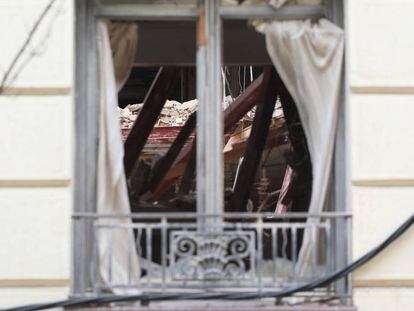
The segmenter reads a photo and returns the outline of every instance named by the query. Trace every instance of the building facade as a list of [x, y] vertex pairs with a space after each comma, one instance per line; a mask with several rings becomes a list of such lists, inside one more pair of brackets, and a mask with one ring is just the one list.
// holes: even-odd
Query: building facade
[[[21, 57], [2, 86], [0, 98], [0, 251], [0, 307], [68, 298], [71, 282], [71, 216], [74, 206], [75, 134], [77, 121], [75, 115], [75, 23], [75, 0], [56, 0], [23, 52]], [[401, 223], [414, 212], [414, 150], [411, 143], [414, 139], [414, 125], [411, 121], [414, 107], [411, 102], [414, 98], [414, 39], [409, 34], [414, 25], [411, 14], [414, 9], [414, 3], [406, 0], [344, 0], [346, 42], [345, 105], [345, 151], [339, 159], [346, 162], [344, 177], [347, 191], [344, 195], [347, 208], [353, 215], [352, 238], [352, 258], [357, 259], [382, 241]], [[414, 229], [410, 228], [408, 232], [372, 261], [352, 275], [354, 305], [360, 310], [409, 310], [414, 300]], [[1, 39], [0, 66], [2, 74], [6, 73], [42, 12], [48, 4], [49, 0], [1, 0], [0, 5], [0, 35]]]

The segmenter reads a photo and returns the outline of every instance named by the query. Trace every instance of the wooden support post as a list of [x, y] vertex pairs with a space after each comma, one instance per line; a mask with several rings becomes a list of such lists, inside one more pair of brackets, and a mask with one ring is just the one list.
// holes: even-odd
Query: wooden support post
[[292, 210], [298, 212], [307, 212], [309, 205], [311, 196], [312, 182], [312, 167], [306, 137], [302, 126], [300, 120], [296, 105], [292, 97], [279, 77], [281, 88], [279, 94], [288, 131], [288, 136], [293, 150], [285, 155], [288, 163], [294, 171], [294, 179], [289, 188], [286, 198], [286, 203], [292, 200]]
[[133, 170], [138, 165], [139, 157], [162, 109], [167, 99], [168, 94], [173, 90], [177, 83], [180, 71], [178, 67], [161, 67], [144, 100], [144, 105], [127, 138], [124, 145], [125, 150], [124, 161], [125, 172], [128, 179], [130, 177]]
[[264, 71], [262, 94], [262, 100], [258, 103], [250, 135], [248, 141], [243, 161], [240, 168], [233, 194], [230, 201], [230, 211], [244, 211], [248, 201], [255, 178], [267, 137], [269, 128], [271, 121], [274, 108], [277, 99], [278, 87], [276, 70], [272, 67], [267, 67]]
[[148, 190], [152, 192], [155, 189], [165, 176], [170, 168], [173, 164], [182, 149], [187, 141], [191, 133], [193, 132], [196, 125], [196, 112], [193, 112], [187, 120], [185, 124], [177, 136], [167, 152], [155, 165], [152, 171], [150, 180]]
[[193, 143], [189, 159], [188, 159], [186, 167], [182, 177], [181, 182], [179, 188], [179, 194], [184, 195], [188, 194], [191, 189], [192, 183], [193, 180], [195, 176], [196, 164], [196, 143], [197, 145], [196, 138]]
[[[284, 204], [289, 204], [291, 201], [291, 212], [307, 212], [309, 207], [312, 189], [312, 167], [306, 138], [295, 102], [280, 77], [277, 77], [281, 86], [279, 94], [288, 131], [288, 136], [292, 147], [290, 151], [285, 154], [286, 162], [293, 170], [293, 177], [283, 201]], [[303, 236], [303, 231], [299, 231], [297, 235], [297, 256], [301, 248]], [[288, 247], [287, 252], [290, 258], [291, 254], [290, 246], [292, 237], [289, 233], [287, 239], [287, 243]], [[302, 219], [295, 219], [294, 221], [306, 222], [306, 218]]]

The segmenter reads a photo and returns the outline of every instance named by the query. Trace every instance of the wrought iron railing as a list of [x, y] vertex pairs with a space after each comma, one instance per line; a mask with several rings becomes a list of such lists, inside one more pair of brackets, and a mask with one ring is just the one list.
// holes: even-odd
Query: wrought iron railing
[[[73, 216], [75, 226], [92, 226], [94, 249], [88, 270], [90, 274], [90, 289], [96, 293], [121, 289], [137, 289], [144, 291], [211, 290], [276, 290], [305, 283], [324, 276], [345, 265], [349, 259], [349, 247], [350, 215], [346, 213], [334, 213], [327, 212], [319, 214], [289, 213], [279, 215], [244, 213], [231, 213], [216, 215], [203, 215], [191, 213], [175, 213], [163, 214], [159, 213], [125, 214], [77, 214]], [[125, 256], [138, 256], [141, 274], [139, 279], [128, 277], [126, 282], [120, 284], [112, 281], [114, 254], [113, 250], [115, 245], [111, 242], [111, 237], [120, 232], [129, 232], [135, 243], [129, 243]], [[349, 293], [349, 286], [337, 282], [321, 290], [330, 295], [345, 296]], [[302, 258], [301, 250], [305, 243], [310, 251], [306, 260]], [[98, 243], [104, 236], [107, 242], [104, 250], [97, 249], [103, 244]], [[130, 259], [126, 269], [128, 276], [132, 268]], [[106, 269], [106, 281], [101, 276], [102, 268]], [[308, 242], [304, 242], [304, 234], [309, 235]], [[105, 261], [105, 267], [98, 266]], [[75, 264], [79, 258], [74, 258]]]

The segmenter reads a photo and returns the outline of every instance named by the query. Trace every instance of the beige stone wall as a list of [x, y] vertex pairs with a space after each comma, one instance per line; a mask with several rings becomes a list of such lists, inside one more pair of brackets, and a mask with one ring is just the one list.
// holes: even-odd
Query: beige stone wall
[[[73, 148], [73, 99], [72, 95], [73, 77], [73, 0], [58, 0], [41, 25], [13, 73], [15, 79], [6, 85], [7, 89], [0, 97], [0, 254], [0, 308], [19, 304], [67, 298], [70, 273], [70, 216], [72, 208]], [[0, 67], [1, 77], [23, 43], [35, 21], [50, 0], [1, 0], [0, 5]]]
[[[354, 213], [353, 232], [353, 258], [356, 259], [381, 242], [414, 211], [414, 123], [412, 119], [414, 112], [414, 37], [410, 34], [414, 28], [414, 19], [410, 16], [414, 10], [414, 2], [407, 0], [348, 0], [346, 9], [347, 41], [348, 95], [347, 101], [350, 172], [350, 207]], [[403, 237], [367, 265], [357, 271], [353, 276], [354, 290], [354, 301], [359, 310], [411, 310], [414, 300], [414, 228], [411, 228]]]

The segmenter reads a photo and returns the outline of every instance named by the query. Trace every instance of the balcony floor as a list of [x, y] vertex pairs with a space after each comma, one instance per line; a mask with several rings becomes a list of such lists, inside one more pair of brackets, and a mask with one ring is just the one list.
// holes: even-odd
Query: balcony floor
[[357, 308], [353, 306], [341, 306], [343, 305], [328, 306], [321, 304], [288, 305], [284, 306], [276, 306], [269, 301], [258, 302], [253, 300], [251, 301], [240, 301], [236, 302], [232, 301], [212, 301], [208, 302], [198, 301], [178, 301], [156, 302], [152, 303], [148, 306], [142, 306], [138, 305], [134, 306], [114, 307], [84, 308], [79, 308], [73, 309], [79, 311], [108, 311], [106, 310], [115, 311], [202, 311], [206, 310], [223, 311], [233, 311], [237, 310], [246, 311], [253, 311], [257, 310], [264, 311], [270, 310], [275, 311], [357, 311]]

